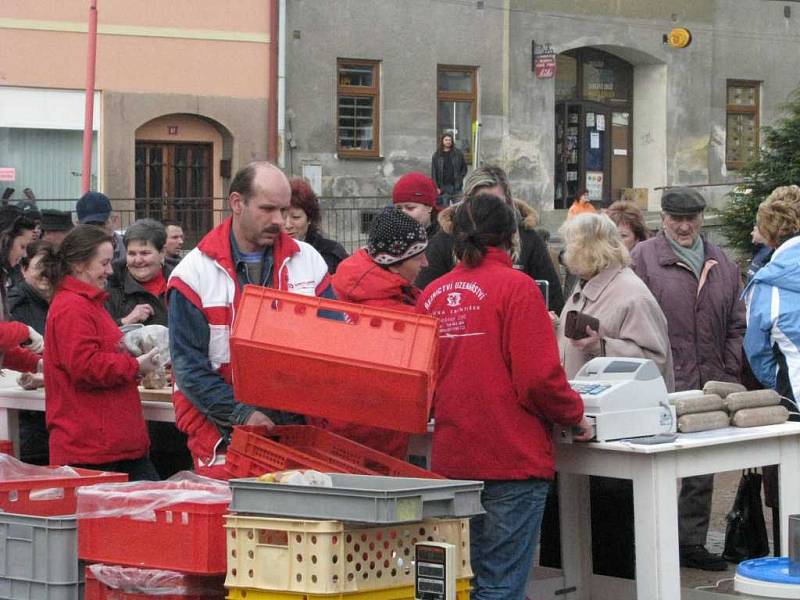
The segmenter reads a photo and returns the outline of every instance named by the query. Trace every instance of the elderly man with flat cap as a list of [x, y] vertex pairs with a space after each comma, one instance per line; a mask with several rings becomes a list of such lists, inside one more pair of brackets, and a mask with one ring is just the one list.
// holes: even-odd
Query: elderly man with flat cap
[[[673, 188], [664, 192], [662, 199], [662, 231], [655, 237], [636, 245], [632, 251], [633, 267], [654, 295], [667, 318], [670, 342], [674, 360], [675, 391], [701, 389], [706, 382], [712, 380], [738, 382], [741, 363], [743, 337], [746, 326], [744, 305], [741, 299], [741, 277], [739, 268], [720, 248], [704, 239], [700, 234], [706, 202], [700, 193], [690, 188]], [[708, 552], [705, 546], [710, 517], [714, 474], [683, 479], [679, 501], [679, 536], [681, 565], [704, 570], [725, 570], [728, 566], [725, 560]]]

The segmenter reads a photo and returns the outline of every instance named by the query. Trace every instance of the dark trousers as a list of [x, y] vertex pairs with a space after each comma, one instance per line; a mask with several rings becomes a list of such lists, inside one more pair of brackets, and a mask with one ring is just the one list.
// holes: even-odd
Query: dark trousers
[[187, 445], [187, 436], [172, 423], [148, 422], [148, 430], [151, 442], [150, 453], [150, 458], [158, 474], [160, 479], [166, 479], [180, 471], [193, 469], [193, 461]]
[[678, 502], [679, 542], [680, 546], [689, 545], [706, 545], [711, 512], [714, 481], [714, 474], [683, 478]]
[[74, 467], [128, 474], [129, 481], [140, 481], [144, 480], [153, 481], [158, 481], [159, 477], [155, 468], [148, 456], [137, 459], [124, 460], [98, 464], [75, 464], [69, 465]]

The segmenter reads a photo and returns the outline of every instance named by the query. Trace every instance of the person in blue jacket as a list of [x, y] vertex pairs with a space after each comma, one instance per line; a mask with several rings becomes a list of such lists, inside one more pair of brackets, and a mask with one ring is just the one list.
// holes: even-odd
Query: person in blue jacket
[[797, 407], [793, 404], [800, 395], [800, 187], [794, 185], [777, 188], [758, 208], [757, 226], [768, 246], [775, 250], [770, 261], [756, 272], [744, 292], [747, 309], [747, 329], [744, 342], [744, 349], [754, 375], [766, 388], [774, 389], [790, 401], [784, 402], [789, 410], [797, 412]]

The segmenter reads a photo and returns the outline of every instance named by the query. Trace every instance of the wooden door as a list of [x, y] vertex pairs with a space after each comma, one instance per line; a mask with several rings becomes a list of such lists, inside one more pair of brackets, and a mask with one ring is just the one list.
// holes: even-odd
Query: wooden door
[[192, 247], [213, 225], [212, 170], [212, 145], [201, 143], [172, 143], [156, 142], [136, 142], [135, 170], [136, 174], [136, 218], [153, 218], [160, 221], [174, 221], [180, 223], [184, 231], [187, 246]]

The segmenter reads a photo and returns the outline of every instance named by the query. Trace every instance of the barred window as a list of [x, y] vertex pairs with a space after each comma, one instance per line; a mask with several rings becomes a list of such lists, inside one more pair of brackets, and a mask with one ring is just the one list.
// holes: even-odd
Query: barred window
[[337, 100], [337, 140], [338, 154], [343, 157], [378, 157], [380, 153], [379, 143], [380, 105], [380, 65], [379, 61], [339, 59], [337, 67], [338, 71]]
[[728, 80], [727, 85], [726, 116], [726, 164], [729, 169], [738, 169], [742, 167], [749, 161], [757, 156], [759, 145], [760, 82], [754, 81]]

